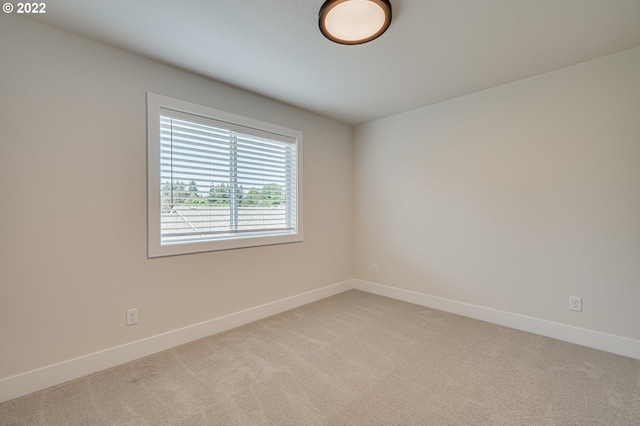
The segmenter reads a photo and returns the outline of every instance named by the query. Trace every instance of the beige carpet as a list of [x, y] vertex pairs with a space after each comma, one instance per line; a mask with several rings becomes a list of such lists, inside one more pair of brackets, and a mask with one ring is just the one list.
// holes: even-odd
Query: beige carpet
[[640, 425], [640, 361], [587, 348], [354, 290], [209, 338], [89, 376], [0, 405], [0, 424], [5, 425], [316, 425]]

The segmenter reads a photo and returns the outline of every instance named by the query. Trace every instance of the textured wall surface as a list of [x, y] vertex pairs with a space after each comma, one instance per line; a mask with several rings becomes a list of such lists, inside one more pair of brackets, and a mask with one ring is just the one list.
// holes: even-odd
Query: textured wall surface
[[[0, 24], [0, 82], [2, 101], [0, 105], [0, 181], [4, 182], [0, 227], [0, 360], [0, 378], [6, 377], [162, 333], [315, 289], [352, 278], [351, 147], [352, 129], [346, 125], [12, 15]], [[147, 259], [146, 162], [146, 95], [149, 91], [299, 130], [304, 133], [304, 242], [292, 244], [152, 259]], [[140, 324], [125, 328], [125, 308], [138, 307]]]
[[[640, 339], [640, 310], [636, 309], [640, 296], [640, 122], [640, 48], [636, 48], [564, 69], [365, 124], [355, 128], [354, 159], [355, 277], [386, 285], [634, 339]], [[568, 309], [569, 295], [583, 296], [583, 312], [577, 313]], [[372, 274], [373, 263], [379, 264], [379, 275]]]

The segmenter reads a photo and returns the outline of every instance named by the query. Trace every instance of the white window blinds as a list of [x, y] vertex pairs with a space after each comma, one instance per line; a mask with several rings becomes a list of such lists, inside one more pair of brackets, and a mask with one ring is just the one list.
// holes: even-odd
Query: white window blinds
[[294, 137], [279, 134], [236, 124], [184, 113], [160, 107], [160, 175], [161, 245], [165, 245], [235, 238], [290, 234], [297, 234], [297, 145]]
[[152, 93], [147, 93], [148, 256], [153, 257], [297, 242], [303, 242], [302, 221], [302, 132], [288, 128]]

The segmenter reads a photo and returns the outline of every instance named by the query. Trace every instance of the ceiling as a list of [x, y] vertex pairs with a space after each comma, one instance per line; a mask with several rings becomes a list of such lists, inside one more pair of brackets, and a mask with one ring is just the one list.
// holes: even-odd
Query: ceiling
[[154, 59], [351, 124], [358, 124], [539, 74], [640, 45], [640, 0], [392, 0], [393, 20], [389, 29], [381, 38], [364, 45], [350, 46], [334, 44], [323, 37], [318, 28], [317, 16], [323, 0], [54, 0], [48, 2], [46, 15], [30, 15], [32, 19]]

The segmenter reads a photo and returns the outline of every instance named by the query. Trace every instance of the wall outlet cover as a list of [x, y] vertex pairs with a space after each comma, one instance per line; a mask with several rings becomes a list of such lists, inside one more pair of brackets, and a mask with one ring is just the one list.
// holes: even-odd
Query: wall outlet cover
[[570, 296], [569, 307], [570, 310], [577, 311], [582, 311], [582, 298], [580, 297], [574, 296]]
[[138, 310], [137, 308], [134, 308], [126, 310], [126, 324], [127, 326], [134, 325], [138, 323]]

